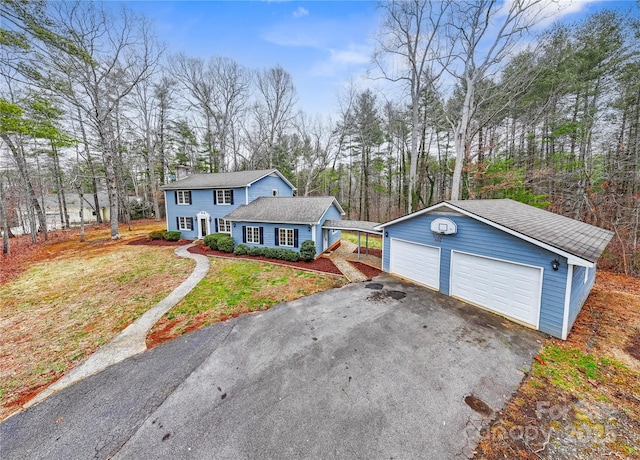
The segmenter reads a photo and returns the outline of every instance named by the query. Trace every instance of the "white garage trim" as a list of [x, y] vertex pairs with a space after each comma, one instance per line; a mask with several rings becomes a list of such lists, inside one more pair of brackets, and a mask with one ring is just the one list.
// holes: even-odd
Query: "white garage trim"
[[492, 311], [521, 323], [538, 329], [539, 324], [543, 278], [543, 268], [475, 254], [451, 250], [450, 295], [473, 304]]
[[573, 280], [574, 265], [568, 264], [567, 277], [565, 291], [564, 307], [563, 316], [562, 333], [561, 335], [563, 340], [566, 340], [569, 330], [568, 326], [572, 286]]
[[395, 238], [391, 238], [390, 243], [390, 253], [389, 272], [423, 285], [438, 291], [440, 283], [440, 256], [441, 248]]

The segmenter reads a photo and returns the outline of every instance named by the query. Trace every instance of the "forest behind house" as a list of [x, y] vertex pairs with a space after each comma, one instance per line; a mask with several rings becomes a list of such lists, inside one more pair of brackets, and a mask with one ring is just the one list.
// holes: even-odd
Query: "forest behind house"
[[197, 57], [168, 48], [157, 39], [152, 21], [111, 2], [0, 0], [0, 46], [0, 220], [5, 254], [11, 250], [11, 229], [31, 234], [33, 242], [47, 237], [44, 197], [56, 195], [60, 228], [71, 226], [65, 197], [78, 194], [86, 212], [110, 208], [111, 238], [118, 238], [119, 226], [135, 218], [165, 218], [161, 185], [175, 179], [178, 165], [197, 173], [277, 168], [298, 188], [298, 195], [335, 195], [351, 219], [382, 222], [448, 199], [510, 198], [612, 230], [616, 234], [598, 266], [640, 277], [640, 24], [638, 3], [629, 3], [629, 14], [605, 9], [577, 23], [552, 25], [533, 36], [531, 27], [545, 16], [539, 1], [514, 1], [506, 14], [497, 2], [391, 1], [379, 4], [382, 16], [367, 84], [352, 84], [336, 95], [334, 116], [305, 113], [298, 106], [295, 82], [284, 67], [257, 69], [243, 67], [230, 56]]

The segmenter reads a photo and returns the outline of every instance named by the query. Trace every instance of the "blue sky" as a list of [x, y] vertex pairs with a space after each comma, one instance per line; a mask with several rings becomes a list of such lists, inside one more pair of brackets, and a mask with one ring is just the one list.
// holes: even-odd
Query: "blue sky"
[[[338, 94], [351, 79], [363, 81], [374, 46], [372, 38], [378, 28], [380, 13], [373, 1], [179, 1], [139, 0], [126, 2], [133, 10], [144, 13], [154, 22], [160, 40], [166, 43], [170, 52], [185, 51], [188, 55], [206, 58], [217, 55], [231, 58], [251, 69], [263, 69], [279, 65], [291, 74], [298, 92], [298, 107], [313, 115], [336, 112]], [[634, 1], [558, 0], [565, 8], [559, 19], [563, 21], [575, 21], [587, 14], [603, 8], [614, 8], [639, 12]]]

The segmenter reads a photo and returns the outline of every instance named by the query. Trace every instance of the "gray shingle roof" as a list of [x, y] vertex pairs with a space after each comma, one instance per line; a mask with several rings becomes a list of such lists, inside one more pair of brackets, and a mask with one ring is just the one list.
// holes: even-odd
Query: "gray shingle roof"
[[381, 234], [382, 232], [374, 229], [380, 224], [376, 222], [365, 221], [347, 220], [328, 220], [324, 222], [323, 227], [328, 228], [333, 228], [341, 230], [346, 230], [363, 231], [369, 233]]
[[319, 222], [326, 210], [334, 203], [342, 214], [342, 209], [334, 197], [260, 197], [247, 205], [243, 205], [228, 214], [225, 219], [236, 221], [281, 223], [302, 224], [309, 224]]
[[508, 199], [495, 199], [491, 200], [469, 200], [447, 201], [450, 205], [551, 246], [591, 262], [596, 262], [598, 258], [613, 236], [612, 232], [586, 223]]
[[286, 180], [276, 169], [271, 169], [267, 170], [261, 170], [198, 174], [194, 174], [186, 178], [162, 186], [161, 190], [183, 190], [244, 187], [249, 185], [267, 175], [274, 173]]

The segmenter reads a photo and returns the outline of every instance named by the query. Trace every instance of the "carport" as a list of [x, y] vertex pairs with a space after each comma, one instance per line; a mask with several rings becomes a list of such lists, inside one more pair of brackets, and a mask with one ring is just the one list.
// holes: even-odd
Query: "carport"
[[372, 234], [382, 236], [382, 231], [375, 230], [375, 227], [380, 225], [380, 223], [367, 221], [347, 220], [326, 220], [322, 227], [323, 229], [357, 232], [358, 236], [358, 259], [360, 259], [361, 243], [361, 234], [365, 233], [365, 254], [369, 255], [369, 235]]

